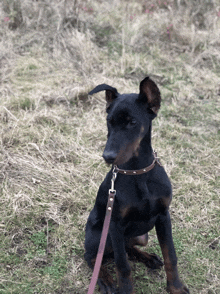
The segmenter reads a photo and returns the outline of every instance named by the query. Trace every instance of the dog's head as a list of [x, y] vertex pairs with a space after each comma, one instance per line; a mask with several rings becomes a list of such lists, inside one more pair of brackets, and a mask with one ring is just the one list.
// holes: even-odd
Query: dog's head
[[105, 90], [106, 96], [106, 104], [108, 133], [108, 138], [103, 155], [104, 158], [107, 163], [111, 164], [111, 163], [119, 165], [126, 162], [137, 153], [140, 143], [146, 134], [150, 132], [151, 122], [156, 116], [159, 110], [161, 101], [160, 91], [155, 83], [147, 76], [145, 79], [141, 81], [139, 94], [119, 94], [116, 88], [103, 84], [99, 85], [92, 90], [89, 95]]

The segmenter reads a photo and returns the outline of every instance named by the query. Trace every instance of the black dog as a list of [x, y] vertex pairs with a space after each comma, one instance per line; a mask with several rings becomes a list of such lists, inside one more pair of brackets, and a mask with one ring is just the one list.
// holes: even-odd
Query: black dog
[[[163, 167], [157, 164], [149, 172], [138, 175], [118, 174], [115, 184], [116, 194], [109, 231], [105, 248], [104, 259], [110, 257], [113, 252], [116, 267], [120, 294], [134, 293], [131, 278], [131, 270], [127, 258], [127, 253], [130, 258], [141, 261], [151, 268], [160, 268], [163, 264], [156, 255], [140, 251], [135, 245], [146, 246], [148, 239], [148, 232], [155, 226], [162, 252], [167, 276], [167, 291], [173, 294], [185, 294], [190, 292], [180, 281], [177, 268], [177, 259], [173, 243], [170, 217], [168, 209], [172, 198], [171, 184]], [[140, 170], [151, 165], [155, 158], [151, 145], [151, 133], [152, 121], [156, 116], [160, 107], [161, 99], [159, 89], [150, 78], [146, 77], [140, 84], [140, 94], [119, 94], [116, 89], [105, 84], [99, 85], [88, 94], [92, 95], [102, 90], [106, 90], [108, 138], [103, 155], [106, 162], [124, 170]], [[108, 196], [108, 191], [111, 187], [112, 169], [107, 175], [99, 189], [94, 207], [89, 216], [86, 227], [85, 250], [86, 248], [85, 258], [89, 266], [93, 269], [101, 235]], [[102, 293], [116, 293], [114, 283], [103, 262], [100, 271], [98, 282]]]

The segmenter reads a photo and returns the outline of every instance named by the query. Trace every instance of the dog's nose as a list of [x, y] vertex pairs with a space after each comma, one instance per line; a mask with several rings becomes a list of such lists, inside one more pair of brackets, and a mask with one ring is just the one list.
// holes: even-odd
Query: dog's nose
[[103, 157], [106, 162], [106, 163], [110, 164], [114, 163], [115, 159], [116, 159], [117, 155], [115, 152], [111, 151], [104, 151], [103, 156]]

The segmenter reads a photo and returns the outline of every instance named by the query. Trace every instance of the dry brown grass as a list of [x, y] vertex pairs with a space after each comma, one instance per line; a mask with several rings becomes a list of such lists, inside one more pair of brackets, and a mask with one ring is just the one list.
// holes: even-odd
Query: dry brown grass
[[[214, 1], [57, 1], [4, 0], [0, 5], [0, 125], [1, 204], [0, 233], [0, 293], [86, 293], [91, 273], [83, 259], [84, 228], [89, 212], [93, 206], [98, 188], [108, 169], [103, 162], [101, 155], [106, 141], [105, 112], [105, 102], [102, 94], [87, 98], [87, 93], [93, 86], [105, 82], [118, 88], [119, 92], [137, 92], [140, 79], [149, 74], [159, 85], [163, 98], [162, 108], [153, 126], [153, 142], [173, 183], [174, 197], [171, 208], [175, 243], [179, 259], [181, 277], [186, 281], [192, 293], [211, 294], [220, 293], [220, 264], [219, 260], [220, 242], [219, 230], [220, 212], [219, 194], [220, 188], [219, 173], [220, 133], [220, 55], [219, 51], [220, 29], [220, 1]], [[147, 272], [141, 265], [132, 264], [136, 293], [165, 293], [165, 277], [164, 270], [154, 273]], [[150, 237], [150, 250], [161, 254], [154, 230]]]

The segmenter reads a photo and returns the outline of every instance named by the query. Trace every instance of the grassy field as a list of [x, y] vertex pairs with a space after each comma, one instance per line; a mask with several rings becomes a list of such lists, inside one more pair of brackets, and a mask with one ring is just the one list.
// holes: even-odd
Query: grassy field
[[[3, 0], [0, 4], [0, 179], [0, 294], [42, 294], [85, 294], [92, 274], [83, 258], [84, 250], [84, 229], [89, 212], [93, 206], [98, 188], [109, 168], [105, 165], [101, 156], [106, 142], [105, 104], [103, 92], [88, 98], [87, 94], [96, 84], [107, 83], [117, 88], [120, 93], [138, 92], [139, 82], [148, 74], [158, 85], [162, 94], [162, 108], [153, 123], [153, 146], [157, 151], [171, 179], [173, 187], [173, 201], [170, 209], [172, 220], [174, 240], [178, 257], [180, 275], [193, 294], [220, 294], [220, 288], [220, 85], [220, 0], [180, 1], [111, 0], [59, 1]], [[140, 264], [131, 263], [136, 293], [165, 293], [166, 279], [164, 268], [153, 273]], [[150, 234], [148, 250], [162, 256], [154, 229]]]

